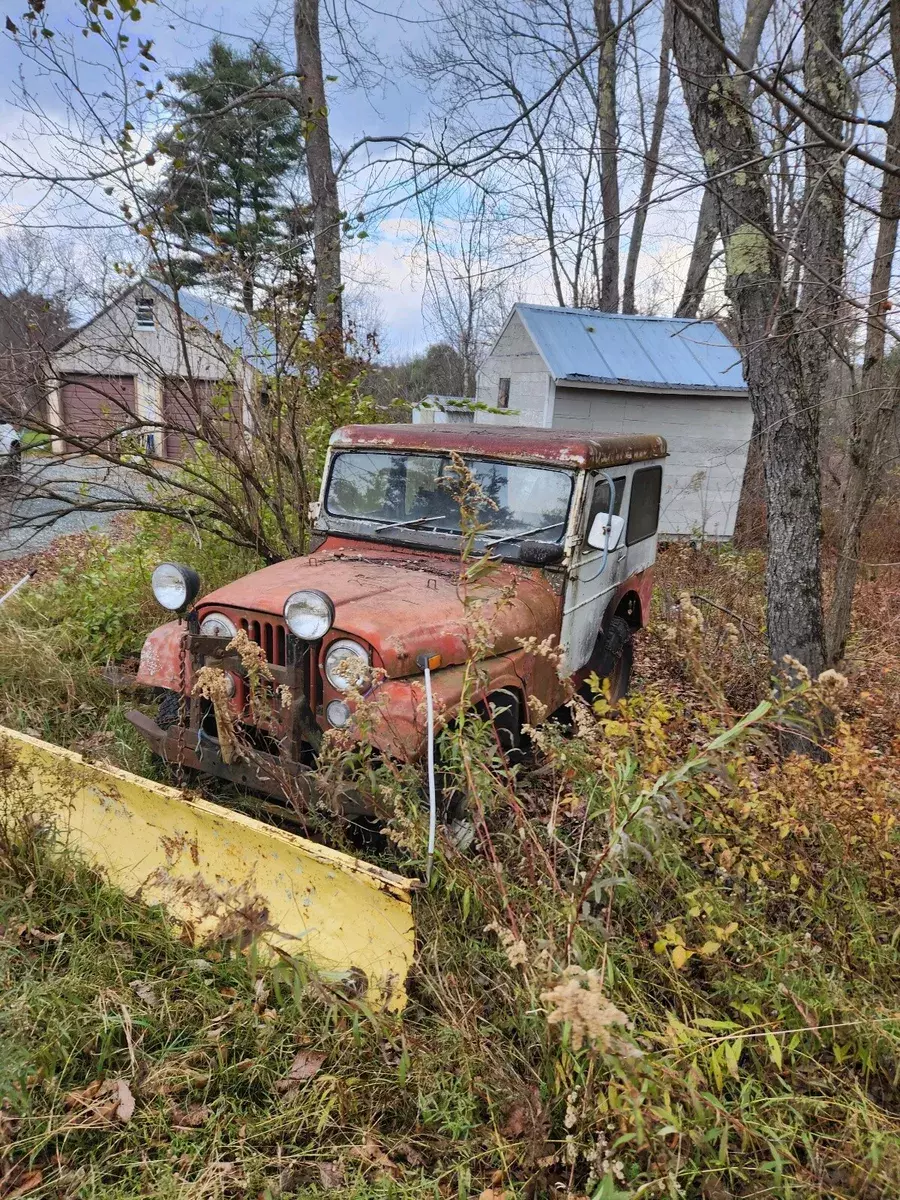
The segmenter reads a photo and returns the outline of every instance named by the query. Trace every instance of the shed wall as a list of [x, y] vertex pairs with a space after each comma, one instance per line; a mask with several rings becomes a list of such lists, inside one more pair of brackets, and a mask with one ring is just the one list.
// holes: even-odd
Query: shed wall
[[511, 380], [509, 402], [510, 416], [480, 412], [476, 414], [476, 422], [501, 424], [505, 421], [515, 424], [542, 427], [550, 424], [551, 376], [518, 314], [513, 313], [492, 352], [477, 375], [476, 400], [491, 407], [497, 406], [499, 381], [504, 376]]
[[738, 396], [731, 398], [683, 394], [664, 396], [560, 387], [556, 389], [552, 427], [620, 434], [654, 433], [666, 437], [670, 454], [665, 464], [660, 524], [660, 533], [684, 536], [702, 531], [708, 537], [729, 538], [733, 533], [752, 424], [752, 413], [748, 399]]

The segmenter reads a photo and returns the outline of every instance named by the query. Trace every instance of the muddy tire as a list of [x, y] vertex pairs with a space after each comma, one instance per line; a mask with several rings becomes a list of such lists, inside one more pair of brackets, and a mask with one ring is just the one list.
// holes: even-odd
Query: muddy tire
[[181, 717], [181, 698], [179, 694], [173, 691], [166, 691], [161, 699], [156, 720], [160, 728], [166, 731], [178, 725]]
[[[601, 681], [609, 680], [611, 703], [616, 703], [627, 695], [630, 687], [634, 659], [633, 632], [628, 622], [622, 617], [613, 617], [605, 634], [600, 634], [589, 667], [589, 672], [595, 672]], [[593, 698], [585, 684], [581, 692], [589, 699]]]

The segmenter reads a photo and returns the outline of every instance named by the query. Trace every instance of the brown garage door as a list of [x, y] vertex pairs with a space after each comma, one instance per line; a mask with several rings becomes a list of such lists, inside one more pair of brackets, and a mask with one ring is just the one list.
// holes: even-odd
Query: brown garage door
[[167, 459], [183, 459], [197, 440], [209, 440], [211, 422], [218, 436], [233, 445], [241, 433], [240, 406], [228, 385], [217, 381], [176, 378], [166, 379], [163, 389], [163, 419], [165, 424], [164, 453]]
[[107, 449], [109, 435], [115, 431], [122, 431], [132, 428], [135, 411], [135, 380], [131, 376], [80, 375], [69, 377], [63, 381], [61, 392], [63, 428], [79, 440], [79, 444], [67, 443], [69, 449], [84, 451], [93, 447]]

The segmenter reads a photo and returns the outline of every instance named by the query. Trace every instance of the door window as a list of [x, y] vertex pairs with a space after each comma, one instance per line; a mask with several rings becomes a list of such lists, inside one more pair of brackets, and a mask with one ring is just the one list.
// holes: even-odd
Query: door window
[[633, 476], [627, 526], [626, 541], [629, 546], [655, 534], [658, 526], [661, 491], [662, 473], [661, 465], [636, 470]]

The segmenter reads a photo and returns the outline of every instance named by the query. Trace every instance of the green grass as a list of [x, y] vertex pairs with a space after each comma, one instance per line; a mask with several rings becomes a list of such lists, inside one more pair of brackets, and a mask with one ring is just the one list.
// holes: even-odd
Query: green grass
[[207, 535], [202, 538], [169, 521], [146, 517], [133, 520], [120, 535], [90, 534], [64, 540], [34, 581], [0, 611], [0, 723], [74, 749], [94, 754], [139, 773], [153, 773], [156, 769], [145, 744], [123, 717], [128, 709], [144, 704], [153, 712], [153, 697], [119, 690], [107, 681], [106, 667], [118, 663], [133, 671], [147, 633], [170, 618], [151, 596], [150, 576], [155, 564], [167, 559], [192, 563], [200, 573], [206, 591], [258, 567], [258, 560]]

